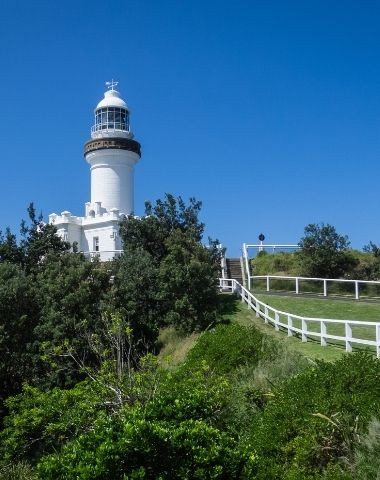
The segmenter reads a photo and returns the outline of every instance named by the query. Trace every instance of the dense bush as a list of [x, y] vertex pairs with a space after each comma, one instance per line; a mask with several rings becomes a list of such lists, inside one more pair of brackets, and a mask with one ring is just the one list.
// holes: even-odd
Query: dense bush
[[[120, 233], [124, 241], [124, 253], [121, 258], [105, 265], [97, 261], [88, 262], [82, 254], [70, 252], [70, 245], [60, 239], [54, 226], [44, 224], [31, 203], [28, 210], [30, 223], [22, 222], [20, 240], [8, 229], [0, 237], [0, 415], [3, 401], [8, 396], [19, 392], [23, 382], [46, 389], [57, 386], [67, 388], [82, 380], [84, 367], [98, 368], [101, 361], [99, 351], [104, 352], [105, 347], [94, 348], [94, 339], [109, 346], [108, 335], [104, 328], [104, 318], [116, 314], [128, 329], [137, 357], [155, 349], [159, 327], [168, 323], [187, 332], [204, 328], [215, 322], [217, 310], [218, 253], [214, 242], [209, 249], [200, 244], [204, 226], [198, 219], [201, 203], [192, 198], [187, 206], [182, 199], [167, 195], [164, 201], [158, 200], [154, 206], [147, 204], [147, 216], [139, 220], [131, 215], [122, 222]], [[129, 363], [127, 350], [120, 351], [123, 362]]]
[[335, 464], [345, 458], [351, 460], [357, 432], [363, 431], [373, 415], [380, 415], [380, 362], [369, 355], [365, 354], [355, 354], [346, 356], [334, 363], [323, 362], [293, 378], [287, 383], [274, 391], [274, 397], [268, 404], [252, 430], [251, 440], [258, 456], [257, 479], [280, 479], [295, 480], [301, 478], [313, 479], [319, 477], [330, 464]]
[[8, 401], [9, 414], [0, 438], [1, 464], [36, 465], [40, 478], [46, 480], [121, 480], [126, 478], [167, 479], [204, 479], [321, 480], [347, 480], [372, 478], [377, 459], [379, 444], [378, 423], [371, 418], [380, 416], [380, 362], [367, 354], [351, 354], [334, 363], [319, 362], [310, 366], [306, 360], [254, 329], [232, 324], [224, 324], [202, 334], [183, 364], [167, 372], [155, 366], [132, 373], [136, 381], [124, 383], [126, 402], [116, 410], [109, 405], [111, 397], [106, 384], [110, 378], [99, 376], [96, 382], [86, 381], [69, 390], [55, 389], [45, 393], [27, 386], [21, 395]]
[[356, 265], [356, 259], [350, 254], [348, 237], [337, 233], [335, 227], [330, 224], [310, 224], [305, 227], [304, 234], [299, 243], [300, 247], [299, 255], [301, 264], [302, 271], [305, 276], [325, 278], [339, 278], [353, 269]]
[[31, 358], [28, 347], [32, 339], [31, 333], [38, 322], [38, 307], [32, 291], [32, 282], [20, 266], [3, 261], [0, 265], [0, 402], [10, 395], [18, 392], [24, 379], [30, 377], [30, 368]]
[[253, 271], [253, 275], [279, 275], [284, 274], [292, 276], [296, 276], [301, 274], [301, 267], [299, 257], [296, 253], [286, 253], [282, 252], [274, 253], [268, 253], [264, 251], [259, 253], [251, 262]]
[[159, 421], [147, 421], [143, 418], [123, 416], [110, 419], [105, 418], [95, 426], [94, 431], [84, 436], [80, 436], [76, 441], [64, 448], [62, 453], [43, 458], [38, 469], [43, 480], [55, 480], [59, 479], [74, 480], [111, 480], [138, 479], [176, 479], [180, 480], [193, 479], [228, 479], [239, 478], [241, 473], [248, 469], [249, 459], [247, 453], [236, 448], [236, 442], [227, 434], [201, 420], [185, 420], [179, 423]]
[[36, 470], [27, 463], [23, 462], [17, 462], [19, 463], [12, 464], [0, 469], [0, 480], [38, 480], [37, 472], [34, 471]]
[[186, 367], [190, 369], [204, 361], [213, 372], [224, 373], [232, 372], [240, 366], [249, 365], [256, 365], [263, 354], [262, 349], [262, 344], [263, 336], [258, 330], [253, 327], [248, 328], [234, 323], [230, 324], [222, 324], [218, 325], [213, 329], [202, 334], [197, 343], [189, 353], [186, 362]]
[[[156, 303], [152, 312], [156, 325], [172, 325], [187, 333], [206, 328], [215, 322], [216, 318], [218, 299], [217, 281], [220, 267], [220, 253], [216, 246], [218, 242], [209, 241], [210, 245], [207, 249], [201, 242], [204, 226], [199, 220], [198, 216], [202, 204], [191, 197], [189, 205], [185, 204], [181, 197], [176, 198], [167, 193], [165, 199], [156, 201], [153, 206], [150, 202], [146, 203], [146, 215], [138, 220], [132, 215], [125, 218], [119, 230], [123, 240], [125, 255], [137, 257], [144, 255], [149, 261], [147, 268], [153, 283]], [[152, 288], [146, 288], [136, 292], [142, 301], [142, 310], [145, 319], [146, 305], [152, 305]], [[139, 276], [130, 278], [129, 283], [139, 284]], [[141, 263], [140, 276], [144, 275]], [[118, 298], [123, 297], [117, 292]], [[128, 277], [124, 283], [128, 284]]]
[[[107, 266], [86, 262], [82, 255], [68, 252], [67, 246], [56, 237], [54, 227], [45, 227], [30, 209], [31, 226], [22, 228], [23, 238], [20, 243], [8, 230], [0, 239], [0, 381], [4, 396], [19, 392], [23, 381], [29, 381], [21, 393], [4, 401], [8, 415], [3, 419], [0, 435], [0, 479], [42, 480], [210, 479], [307, 480], [350, 480], [374, 478], [379, 465], [380, 363], [368, 354], [353, 354], [333, 363], [310, 364], [307, 360], [253, 327], [215, 322], [218, 310], [217, 292], [218, 252], [213, 242], [207, 249], [200, 242], [204, 227], [197, 218], [201, 203], [192, 200], [187, 207], [182, 200], [169, 195], [163, 200], [147, 206], [147, 216], [140, 220], [130, 216], [122, 223], [121, 234], [125, 242], [125, 255]], [[145, 350], [155, 348], [159, 325], [173, 325], [183, 333], [206, 328], [184, 362], [168, 371], [161, 368], [154, 356]], [[299, 254], [281, 254], [277, 257], [263, 254], [254, 261], [279, 269], [298, 268]], [[344, 239], [336, 238], [338, 242], [346, 255]]]
[[167, 254], [160, 263], [159, 270], [159, 297], [164, 306], [164, 322], [177, 328], [187, 333], [204, 329], [215, 323], [216, 319], [218, 303], [218, 291], [217, 287], [218, 271], [215, 259], [208, 249], [189, 238], [183, 232], [175, 231], [166, 239]]
[[353, 459], [349, 466], [354, 478], [365, 480], [379, 479], [380, 473], [380, 421], [374, 418], [369, 422], [368, 431], [360, 436], [359, 435], [358, 443], [355, 447]]
[[7, 400], [6, 404], [9, 410], [9, 416], [5, 418], [3, 429], [0, 434], [0, 454], [3, 464], [13, 463], [19, 460], [35, 461], [43, 455], [58, 449], [66, 442], [70, 440], [90, 427], [96, 417], [106, 395], [104, 389], [95, 383], [86, 381], [68, 390], [64, 390], [57, 388], [45, 392], [33, 387], [25, 386], [22, 393]]
[[[251, 260], [253, 275], [280, 275], [328, 278], [347, 278], [367, 280], [378, 280], [380, 276], [380, 248], [371, 242], [360, 251], [349, 248], [348, 237], [338, 234], [334, 226], [327, 224], [310, 224], [305, 227], [304, 235], [299, 242], [300, 250], [292, 253], [269, 253], [265, 251], [259, 252], [257, 256]], [[289, 282], [279, 281], [275, 283], [277, 289], [289, 289]], [[337, 293], [343, 293], [350, 287], [340, 284], [333, 287]], [[316, 285], [311, 285], [308, 290], [313, 292], [317, 289]], [[374, 289], [371, 285], [368, 290]]]

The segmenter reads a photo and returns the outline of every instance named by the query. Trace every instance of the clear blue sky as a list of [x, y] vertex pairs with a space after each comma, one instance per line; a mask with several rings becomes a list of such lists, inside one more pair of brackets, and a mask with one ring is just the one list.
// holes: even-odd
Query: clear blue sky
[[228, 247], [230, 256], [238, 254], [242, 242], [255, 242], [262, 231], [269, 242], [290, 243], [298, 241], [306, 224], [323, 221], [335, 225], [338, 231], [348, 235], [353, 246], [361, 247], [370, 240], [380, 244], [380, 3], [375, 1], [262, 1], [186, 0], [28, 1], [2, 1], [0, 39], [2, 109], [1, 126], [0, 229], [9, 225], [16, 230], [29, 202], [33, 201], [45, 214], [67, 210], [82, 216], [85, 202], [89, 200], [89, 169], [82, 156], [83, 143], [89, 139], [94, 107], [103, 95], [105, 81], [114, 78], [120, 81], [120, 90], [132, 110], [132, 127], [143, 148], [143, 156], [136, 169], [135, 190], [136, 214], [142, 214], [144, 200], [160, 198], [166, 191], [203, 200], [202, 218], [207, 226], [207, 234], [216, 237]]

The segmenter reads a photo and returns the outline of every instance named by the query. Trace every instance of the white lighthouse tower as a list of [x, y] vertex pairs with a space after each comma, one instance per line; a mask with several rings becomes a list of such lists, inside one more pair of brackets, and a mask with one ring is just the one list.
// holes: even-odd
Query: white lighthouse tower
[[85, 159], [91, 166], [91, 207], [101, 202], [101, 208], [108, 211], [114, 207], [124, 214], [133, 213], [133, 187], [134, 167], [140, 157], [140, 144], [133, 139], [133, 134], [130, 129], [129, 116], [129, 111], [126, 103], [120, 96], [119, 92], [114, 89], [116, 83], [112, 81], [104, 95], [104, 99], [100, 101], [95, 110], [95, 123], [91, 130], [91, 140], [85, 144]]
[[141, 157], [140, 144], [133, 139], [133, 134], [130, 128], [130, 113], [126, 103], [115, 88], [118, 82], [111, 81], [106, 83], [108, 88], [95, 110], [95, 121], [91, 131], [91, 140], [85, 143], [84, 150], [85, 159], [90, 166], [91, 176], [91, 201], [85, 204], [85, 217], [72, 216], [71, 212], [65, 211], [60, 215], [54, 214], [49, 215], [49, 222], [57, 226], [58, 233], [63, 239], [72, 243], [76, 242], [79, 249], [89, 256], [99, 256], [102, 261], [111, 259], [120, 252], [122, 247], [118, 232], [118, 225], [123, 216], [130, 214], [134, 211], [134, 167]]

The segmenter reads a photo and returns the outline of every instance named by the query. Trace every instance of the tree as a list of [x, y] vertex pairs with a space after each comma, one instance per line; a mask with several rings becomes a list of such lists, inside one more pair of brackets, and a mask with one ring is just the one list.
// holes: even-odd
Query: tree
[[124, 250], [124, 253], [116, 264], [116, 272], [114, 276], [112, 287], [106, 300], [105, 309], [109, 312], [118, 312], [131, 330], [131, 334], [136, 347], [142, 354], [153, 347], [158, 336], [158, 331], [162, 309], [157, 295], [158, 289], [158, 272], [153, 258], [151, 254], [141, 246], [134, 247], [127, 245]]
[[0, 404], [10, 395], [17, 393], [20, 389], [23, 381], [29, 376], [31, 359], [27, 347], [33, 342], [33, 331], [38, 321], [38, 306], [32, 291], [32, 281], [19, 266], [6, 262], [0, 262]]
[[80, 378], [77, 366], [74, 362], [68, 360], [62, 361], [50, 368], [48, 363], [40, 361], [42, 354], [47, 360], [50, 352], [66, 343], [74, 350], [81, 359], [90, 365], [97, 360], [92, 357], [88, 344], [87, 337], [91, 332], [96, 332], [101, 322], [105, 298], [110, 288], [110, 281], [111, 273], [97, 261], [91, 262], [87, 261], [83, 255], [67, 252], [58, 256], [54, 253], [47, 254], [39, 270], [34, 276], [34, 294], [39, 306], [39, 320], [34, 329], [34, 341], [31, 347], [34, 357], [35, 378], [34, 382], [46, 388], [58, 385], [66, 387], [72, 385]]
[[21, 265], [23, 260], [23, 252], [21, 248], [17, 243], [16, 235], [12, 233], [8, 226], [3, 234], [0, 230], [0, 263], [5, 262]]
[[136, 307], [131, 308], [138, 298], [140, 318], [131, 329], [136, 330], [138, 323], [146, 325], [154, 320], [157, 326], [171, 324], [187, 332], [204, 328], [215, 321], [217, 308], [217, 281], [220, 265], [220, 251], [217, 247], [218, 242], [209, 240], [209, 248], [204, 247], [201, 242], [204, 226], [198, 219], [202, 203], [191, 197], [188, 205], [180, 198], [167, 193], [164, 200], [157, 200], [153, 206], [151, 202], [146, 202], [146, 216], [140, 219], [130, 216], [122, 222], [120, 231], [124, 244], [124, 254], [119, 262], [119, 272], [115, 277], [116, 304], [130, 304], [124, 311], [133, 312]]
[[356, 270], [359, 270], [358, 278], [362, 278], [366, 280], [378, 280], [380, 277], [380, 248], [374, 243], [370, 240], [369, 244], [363, 247], [364, 257], [361, 258], [360, 267]]
[[45, 224], [42, 219], [42, 214], [37, 217], [35, 208], [33, 203], [30, 203], [28, 209], [28, 213], [30, 221], [30, 225], [27, 225], [25, 221], [22, 220], [20, 232], [23, 237], [21, 241], [20, 246], [23, 256], [23, 262], [27, 270], [32, 270], [38, 267], [47, 254], [52, 253], [56, 255], [62, 254], [70, 249], [70, 245], [68, 242], [64, 242], [57, 234], [57, 230], [55, 226], [50, 224]]
[[218, 267], [211, 251], [181, 231], [175, 229], [165, 242], [168, 253], [160, 264], [159, 271], [160, 298], [165, 305], [165, 323], [173, 325], [187, 333], [204, 329], [215, 322], [218, 302], [218, 292], [217, 287]]
[[164, 200], [158, 199], [154, 205], [149, 201], [145, 203], [145, 216], [141, 218], [135, 218], [132, 214], [125, 218], [120, 227], [120, 231], [125, 251], [129, 248], [142, 248], [150, 254], [157, 265], [167, 253], [165, 242], [169, 235], [175, 230], [179, 230], [197, 242], [201, 241], [204, 228], [204, 224], [200, 222], [198, 217], [202, 204], [194, 198], [190, 198], [188, 207], [180, 196], [176, 198], [171, 194], [166, 193]]
[[299, 253], [303, 274], [314, 277], [331, 278], [339, 278], [343, 275], [350, 272], [357, 262], [350, 253], [349, 248], [350, 243], [347, 236], [338, 234], [334, 226], [322, 224], [310, 224], [305, 227], [304, 235], [299, 242], [301, 249]]
[[52, 253], [59, 255], [69, 250], [71, 245], [67, 242], [64, 242], [57, 234], [56, 226], [43, 223], [42, 215], [37, 216], [34, 204], [30, 203], [28, 210], [29, 224], [23, 219], [20, 226], [21, 241], [17, 243], [16, 235], [12, 233], [10, 229], [6, 228], [4, 235], [0, 230], [0, 263], [5, 261], [22, 266], [28, 272], [38, 269], [47, 254]]

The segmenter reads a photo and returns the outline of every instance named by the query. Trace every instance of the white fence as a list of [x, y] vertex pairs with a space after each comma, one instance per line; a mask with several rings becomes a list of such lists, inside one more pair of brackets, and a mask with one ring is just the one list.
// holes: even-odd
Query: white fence
[[283, 329], [287, 332], [288, 336], [299, 335], [303, 343], [314, 338], [319, 339], [322, 346], [327, 346], [329, 340], [335, 343], [343, 343], [347, 352], [352, 352], [352, 345], [355, 344], [371, 347], [375, 347], [377, 357], [380, 358], [380, 323], [376, 322], [349, 320], [344, 320], [304, 317], [275, 309], [256, 298], [251, 292], [234, 279], [220, 279], [220, 288], [225, 291], [230, 291], [239, 295], [243, 302], [247, 304], [248, 308], [253, 309], [258, 317], [263, 319], [265, 323], [270, 324], [277, 330]]
[[252, 281], [256, 279], [266, 280], [266, 291], [270, 292], [270, 280], [288, 280], [294, 282], [294, 290], [293, 290], [296, 294], [300, 294], [300, 282], [304, 281], [313, 282], [318, 282], [323, 284], [323, 296], [328, 297], [328, 284], [336, 283], [340, 283], [351, 284], [353, 287], [354, 295], [357, 300], [360, 298], [360, 285], [380, 285], [380, 281], [371, 281], [348, 279], [333, 279], [321, 278], [299, 277], [289, 276], [267, 275], [261, 276], [249, 276], [248, 285], [250, 290], [252, 287]]

